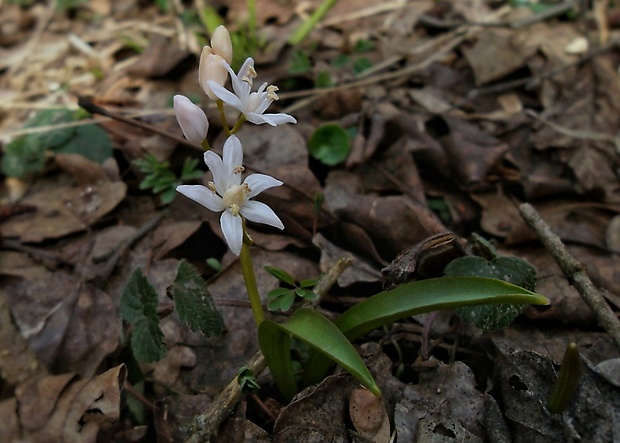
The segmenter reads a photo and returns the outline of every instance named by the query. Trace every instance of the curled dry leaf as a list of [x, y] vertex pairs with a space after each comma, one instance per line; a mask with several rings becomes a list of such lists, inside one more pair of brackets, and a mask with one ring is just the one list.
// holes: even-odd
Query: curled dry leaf
[[[92, 443], [110, 439], [112, 429], [120, 417], [120, 398], [127, 372], [124, 365], [120, 365], [90, 379], [79, 380], [72, 374], [66, 374], [41, 378], [24, 383], [17, 388], [15, 399], [6, 400], [0, 404], [0, 418], [3, 424], [0, 436], [10, 436], [14, 438], [2, 441], [46, 441]], [[16, 414], [8, 415], [7, 405], [15, 404]]]

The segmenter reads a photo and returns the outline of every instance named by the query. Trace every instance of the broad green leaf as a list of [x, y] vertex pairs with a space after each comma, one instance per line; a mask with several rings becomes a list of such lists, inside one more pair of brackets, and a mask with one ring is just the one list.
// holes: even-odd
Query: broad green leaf
[[437, 310], [485, 303], [489, 304], [512, 303], [545, 305], [549, 303], [548, 299], [543, 296], [518, 286], [495, 279], [475, 277], [443, 277], [412, 282], [401, 285], [392, 290], [379, 293], [354, 306], [341, 315], [335, 322], [338, 327], [350, 340], [354, 340], [366, 333], [376, 328], [403, 318]]
[[280, 324], [267, 320], [261, 323], [259, 327], [259, 343], [275, 382], [282, 393], [287, 399], [291, 399], [297, 392], [297, 388], [290, 356], [290, 335], [302, 341], [341, 366], [358, 379], [361, 383], [377, 396], [381, 395], [379, 388], [359, 355], [353, 346], [334, 324], [318, 312], [308, 309], [300, 309], [293, 314], [287, 323]]
[[350, 139], [342, 126], [335, 124], [325, 124], [318, 128], [312, 135], [308, 143], [308, 148], [311, 155], [318, 160], [329, 166], [333, 166], [344, 161], [349, 153], [351, 144]]
[[[514, 303], [544, 305], [549, 303], [547, 298], [523, 288], [495, 279], [475, 277], [446, 277], [417, 281], [401, 285], [389, 291], [381, 292], [355, 305], [340, 316], [334, 323], [349, 340], [353, 341], [371, 330], [407, 317], [438, 310], [480, 304]], [[329, 361], [315, 354], [307, 364], [305, 384], [312, 384], [321, 380], [329, 367]]]
[[79, 154], [86, 158], [102, 165], [113, 153], [110, 138], [107, 132], [97, 125], [90, 124], [77, 127], [71, 139], [54, 149], [56, 152], [67, 153], [72, 153]]
[[[5, 149], [5, 155], [2, 160], [2, 172], [9, 176], [20, 177], [30, 173], [42, 170], [45, 164], [47, 152], [78, 153], [91, 160], [101, 163], [112, 155], [111, 143], [108, 134], [97, 125], [85, 125], [76, 127], [63, 127], [51, 129], [45, 132], [28, 134], [17, 138], [7, 145]], [[80, 114], [74, 111], [59, 109], [47, 109], [39, 112], [24, 125], [25, 128], [35, 128], [43, 126], [53, 126], [80, 120]]]
[[221, 315], [217, 310], [204, 280], [193, 265], [182, 259], [178, 267], [173, 289], [173, 293], [175, 310], [180, 319], [187, 323], [193, 331], [201, 331], [205, 336], [209, 337], [221, 334], [223, 329], [223, 320]]
[[[536, 281], [536, 269], [522, 259], [514, 257], [497, 257], [488, 261], [481, 257], [467, 256], [456, 259], [447, 266], [444, 272], [446, 276], [454, 277], [463, 276], [471, 276], [496, 278], [533, 291]], [[498, 329], [508, 325], [526, 308], [524, 304], [484, 304], [480, 305], [456, 308], [456, 313], [466, 322], [475, 324], [485, 330]], [[493, 257], [493, 250], [489, 249], [485, 251], [485, 256]], [[482, 242], [480, 246], [486, 246]]]
[[132, 350], [136, 359], [144, 363], [151, 363], [162, 359], [166, 355], [167, 351], [164, 340], [164, 336], [159, 325], [159, 321], [155, 322], [150, 318], [146, 318], [133, 324], [130, 341]]
[[157, 294], [140, 269], [136, 269], [131, 275], [121, 295], [120, 308], [121, 318], [132, 325], [130, 344], [134, 355], [139, 360], [145, 363], [154, 362], [164, 357], [166, 353], [166, 348], [163, 334], [159, 326], [159, 319], [156, 312], [158, 300]]

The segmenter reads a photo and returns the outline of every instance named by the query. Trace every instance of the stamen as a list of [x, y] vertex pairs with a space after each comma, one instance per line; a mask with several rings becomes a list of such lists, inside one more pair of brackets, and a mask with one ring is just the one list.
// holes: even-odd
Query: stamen
[[245, 167], [241, 165], [234, 167], [233, 171], [235, 174], [239, 174], [245, 171]]
[[207, 185], [208, 189], [212, 191], [215, 195], [217, 192], [217, 190], [215, 185], [213, 181], [209, 181]]
[[253, 66], [249, 66], [247, 70], [247, 71], [246, 75], [241, 78], [242, 81], [250, 85], [251, 87], [253, 84], [253, 79], [256, 78], [257, 74]]
[[279, 98], [276, 93], [279, 89], [278, 87], [274, 85], [271, 85], [267, 87], [267, 96], [269, 100], [273, 101], [277, 101], [280, 99]]
[[240, 206], [234, 203], [230, 205], [230, 210], [233, 216], [238, 216], [240, 211]]

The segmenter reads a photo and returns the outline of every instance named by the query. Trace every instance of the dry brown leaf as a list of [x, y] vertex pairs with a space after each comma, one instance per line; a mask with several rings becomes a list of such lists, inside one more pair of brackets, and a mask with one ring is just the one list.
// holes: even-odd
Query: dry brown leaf
[[357, 432], [363, 437], [375, 443], [386, 443], [390, 441], [390, 423], [388, 415], [381, 397], [377, 397], [366, 389], [361, 388], [354, 390], [351, 394], [349, 401], [349, 415], [353, 425]]
[[60, 372], [70, 371], [79, 373], [86, 377], [92, 376], [106, 356], [116, 349], [120, 332], [117, 309], [108, 294], [73, 277], [57, 271], [48, 278], [32, 281], [21, 281], [6, 287], [6, 294], [15, 320], [22, 333], [43, 364]]
[[73, 186], [63, 177], [54, 180], [46, 179], [22, 200], [23, 204], [31, 205], [36, 208], [36, 212], [15, 216], [0, 224], [4, 237], [17, 237], [23, 242], [40, 242], [47, 239], [54, 239], [87, 229], [87, 227], [114, 209], [125, 198], [127, 186], [124, 182], [105, 182], [95, 186]]

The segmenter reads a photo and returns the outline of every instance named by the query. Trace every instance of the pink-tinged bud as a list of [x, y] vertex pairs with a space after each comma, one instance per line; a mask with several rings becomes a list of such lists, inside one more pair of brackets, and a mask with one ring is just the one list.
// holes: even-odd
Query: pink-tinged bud
[[213, 81], [223, 86], [227, 79], [228, 75], [228, 71], [222, 61], [224, 60], [220, 55], [214, 54], [212, 48], [206, 45], [203, 49], [199, 66], [199, 83], [203, 90], [212, 100], [216, 100], [217, 98], [212, 92], [210, 87], [208, 85], [208, 81]]
[[191, 102], [191, 100], [182, 95], [175, 95], [173, 98], [173, 103], [176, 116], [183, 133], [188, 140], [197, 144], [202, 144], [207, 134], [209, 126], [208, 120], [203, 110], [199, 107]]
[[222, 57], [229, 64], [232, 62], [233, 50], [231, 38], [229, 33], [225, 26], [222, 25], [217, 27], [212, 36], [211, 41], [211, 46], [214, 53]]

